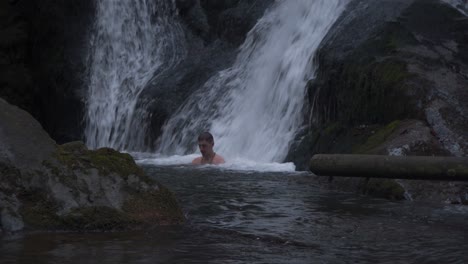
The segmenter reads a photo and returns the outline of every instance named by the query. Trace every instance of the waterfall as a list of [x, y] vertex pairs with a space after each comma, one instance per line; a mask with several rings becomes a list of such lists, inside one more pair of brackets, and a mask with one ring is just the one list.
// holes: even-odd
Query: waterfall
[[234, 65], [214, 76], [182, 106], [164, 126], [159, 149], [161, 153], [166, 155], [195, 153], [197, 147], [196, 140], [197, 134], [205, 129], [211, 131], [215, 138], [215, 151], [231, 159], [240, 158], [263, 162], [282, 162], [297, 131], [303, 123], [303, 108], [306, 95], [306, 83], [313, 78], [317, 68], [314, 58], [319, 45], [333, 24], [345, 8], [347, 0], [284, 0], [277, 2], [264, 16], [249, 33], [241, 48]]
[[175, 4], [170, 0], [98, 0], [96, 19], [91, 41], [90, 60], [90, 79], [87, 97], [87, 113], [85, 134], [87, 146], [91, 148], [106, 147], [128, 150], [140, 150], [144, 149], [145, 120], [137, 106], [138, 97], [149, 80], [157, 74], [177, 63], [184, 55], [183, 32], [177, 20]]

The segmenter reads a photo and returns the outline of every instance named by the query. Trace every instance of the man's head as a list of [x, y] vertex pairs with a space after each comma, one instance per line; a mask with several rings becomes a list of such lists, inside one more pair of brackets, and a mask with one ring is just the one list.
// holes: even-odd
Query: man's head
[[198, 145], [201, 153], [205, 158], [205, 156], [209, 156], [213, 153], [214, 139], [211, 133], [207, 132], [202, 132], [198, 137]]

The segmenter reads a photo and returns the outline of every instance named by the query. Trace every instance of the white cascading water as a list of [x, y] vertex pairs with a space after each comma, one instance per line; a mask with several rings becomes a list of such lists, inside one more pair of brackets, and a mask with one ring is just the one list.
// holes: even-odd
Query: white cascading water
[[154, 75], [174, 65], [184, 57], [185, 51], [183, 32], [177, 20], [175, 5], [172, 0], [98, 0], [95, 26], [91, 42], [90, 63], [90, 80], [87, 98], [87, 116], [85, 134], [87, 146], [91, 148], [110, 147], [122, 150], [144, 150], [145, 124], [140, 115], [135, 114], [138, 97], [145, 86]]
[[302, 123], [303, 107], [306, 96], [306, 83], [314, 76], [317, 66], [313, 60], [320, 43], [346, 6], [347, 0], [285, 0], [276, 2], [272, 7], [249, 33], [233, 66], [211, 78], [166, 124], [161, 138], [159, 152], [164, 155], [177, 155], [194, 153], [197, 147], [196, 140], [197, 134], [205, 129], [211, 131], [215, 138], [215, 151], [229, 160], [244, 159], [263, 163], [274, 162], [282, 162], [287, 154], [290, 145]]

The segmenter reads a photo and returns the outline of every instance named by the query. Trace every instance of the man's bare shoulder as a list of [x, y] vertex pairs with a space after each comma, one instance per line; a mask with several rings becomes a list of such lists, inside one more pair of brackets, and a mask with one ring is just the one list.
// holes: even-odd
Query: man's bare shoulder
[[213, 159], [213, 164], [221, 164], [225, 163], [225, 161], [223, 157], [219, 155], [216, 154], [214, 158]]
[[199, 158], [195, 158], [192, 162], [192, 164], [196, 165], [200, 165], [202, 161], [202, 157], [197, 157]]

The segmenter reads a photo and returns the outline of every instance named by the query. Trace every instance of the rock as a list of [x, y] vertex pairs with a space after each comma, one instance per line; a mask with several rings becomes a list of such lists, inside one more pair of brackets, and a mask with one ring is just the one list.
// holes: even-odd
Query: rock
[[181, 15], [188, 26], [191, 29], [198, 35], [206, 38], [210, 30], [210, 26], [209, 26], [207, 17], [204, 10], [201, 5], [199, 0], [176, 0], [176, 5]]
[[30, 67], [26, 64], [26, 60], [28, 52], [27, 46], [29, 37], [28, 26], [26, 22], [21, 16], [20, 10], [6, 1], [0, 2], [0, 97], [31, 112], [34, 110], [34, 88], [32, 82], [32, 73]]
[[24, 228], [24, 224], [21, 217], [17, 215], [16, 214], [12, 215], [10, 210], [6, 208], [4, 208], [1, 212], [1, 220], [2, 230], [6, 230], [12, 232], [20, 231]]
[[[318, 54], [319, 69], [316, 78], [309, 83], [308, 92], [310, 105], [309, 128], [299, 135], [288, 156], [288, 161], [292, 161], [303, 170], [311, 156], [317, 153], [361, 153], [390, 155], [443, 155], [466, 156], [468, 149], [467, 127], [468, 121], [468, 82], [466, 77], [468, 46], [461, 44], [467, 42], [468, 18], [444, 2], [433, 0], [392, 0], [382, 1], [354, 0], [323, 41]], [[416, 199], [444, 200], [466, 194], [466, 186], [455, 183], [392, 181], [402, 186]], [[363, 186], [369, 186], [364, 180], [342, 179], [333, 179], [333, 188], [363, 191]], [[326, 180], [321, 179], [325, 184], [330, 185]]]
[[35, 120], [25, 111], [15, 106], [9, 104], [4, 100], [0, 98], [0, 158], [0, 163], [9, 164], [14, 167], [23, 170], [23, 169], [36, 168], [41, 165], [41, 162], [49, 157], [55, 149], [55, 143], [42, 128], [40, 124]]
[[83, 96], [87, 75], [86, 71], [88, 40], [94, 14], [94, 5], [92, 0], [82, 1], [72, 3], [68, 1], [32, 1], [1, 1], [0, 8], [0, 97], [28, 111], [42, 124], [45, 129], [57, 142], [61, 143], [82, 138], [82, 124], [84, 109]]
[[167, 189], [147, 176], [130, 155], [107, 148], [89, 151], [82, 142], [72, 142], [62, 145], [57, 145], [28, 113], [0, 99], [0, 131], [2, 140], [0, 146], [0, 171], [2, 179], [0, 183], [0, 228], [6, 232], [24, 230], [108, 230], [150, 227], [163, 224], [174, 224], [182, 222], [184, 217], [173, 194]]
[[[397, 119], [425, 119], [446, 148], [454, 155], [463, 156], [468, 149], [466, 134], [468, 119], [468, 96], [466, 89], [468, 82], [462, 69], [468, 66], [465, 54], [468, 48], [460, 44], [465, 41], [468, 24], [467, 19], [450, 6], [437, 1], [422, 1], [406, 1], [406, 4], [399, 5], [400, 1], [385, 1], [386, 8], [378, 7], [388, 11], [377, 11], [373, 8], [381, 3], [368, 3], [363, 14], [358, 11], [344, 15], [321, 48], [319, 54], [320, 69], [316, 80], [311, 82], [309, 88], [310, 102], [317, 102], [311, 110], [310, 123], [317, 125], [332, 122], [338, 122], [346, 126], [368, 125], [387, 123]], [[370, 28], [359, 34], [351, 35], [357, 24], [370, 24]], [[374, 13], [384, 12], [378, 17], [374, 17]], [[353, 1], [354, 5], [364, 1]], [[369, 19], [367, 11], [372, 14]]]
[[353, 149], [353, 153], [360, 153], [373, 154], [388, 155], [403, 156], [407, 155], [414, 156], [422, 156], [430, 154], [440, 156], [449, 156], [449, 152], [444, 150], [437, 138], [432, 134], [430, 128], [420, 120], [396, 120], [383, 127], [375, 130], [362, 145], [356, 145]]
[[210, 35], [219, 37], [219, 38], [235, 44], [236, 46], [242, 44], [247, 34], [253, 27], [259, 18], [261, 18], [266, 9], [272, 5], [274, 1], [270, 0], [264, 0], [260, 1], [256, 0], [245, 0], [241, 1], [231, 0], [222, 1], [210, 0], [200, 0], [200, 3], [205, 13], [211, 30]]

